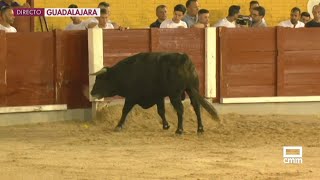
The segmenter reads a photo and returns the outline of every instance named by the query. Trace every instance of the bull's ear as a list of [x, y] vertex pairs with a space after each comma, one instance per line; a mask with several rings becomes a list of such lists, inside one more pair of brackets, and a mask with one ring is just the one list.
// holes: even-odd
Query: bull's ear
[[107, 72], [107, 67], [105, 67], [103, 68], [97, 72], [89, 74], [90, 75], [99, 75]]

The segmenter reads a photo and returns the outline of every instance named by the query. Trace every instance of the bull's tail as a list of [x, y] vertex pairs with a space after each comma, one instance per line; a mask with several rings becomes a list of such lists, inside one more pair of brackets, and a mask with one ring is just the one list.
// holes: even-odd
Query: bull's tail
[[216, 120], [220, 121], [220, 119], [216, 110], [211, 103], [210, 103], [201, 96], [196, 89], [192, 88], [191, 91], [194, 96], [198, 101], [211, 116]]

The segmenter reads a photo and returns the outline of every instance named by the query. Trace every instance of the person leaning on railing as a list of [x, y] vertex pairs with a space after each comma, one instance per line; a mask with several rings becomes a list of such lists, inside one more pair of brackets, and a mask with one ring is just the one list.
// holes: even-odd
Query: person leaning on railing
[[[86, 30], [86, 27], [84, 22], [78, 17], [70, 17], [72, 21], [65, 29], [66, 30]], [[77, 8], [79, 7], [75, 4], [71, 4], [67, 7], [70, 8]]]
[[7, 6], [2, 6], [0, 10], [0, 30], [3, 30], [8, 33], [14, 33], [18, 31], [13, 27], [11, 25], [13, 24], [15, 16], [14, 18], [14, 16], [13, 9], [11, 7]]
[[101, 9], [100, 12], [100, 17], [97, 18], [98, 22], [98, 25], [97, 23], [96, 27], [104, 29], [115, 29], [113, 25], [109, 20], [109, 15], [106, 9]]
[[[111, 23], [115, 30], [116, 29], [122, 30], [129, 29], [129, 27], [123, 27], [114, 22], [112, 22], [109, 18], [111, 13], [110, 8], [110, 4], [106, 2], [100, 2], [98, 6], [98, 8], [102, 9], [106, 9], [106, 10], [108, 17], [108, 23]], [[84, 21], [86, 28], [92, 28], [96, 27], [99, 23], [98, 21], [99, 17], [93, 17], [95, 18], [91, 18], [85, 21]]]
[[8, 6], [14, 8], [19, 7], [30, 8], [30, 4], [28, 3], [27, 2], [22, 5], [22, 6], [17, 2], [13, 0], [0, 0], [0, 8], [4, 6]]
[[[87, 28], [94, 28], [109, 29], [115, 29], [113, 25], [109, 20], [109, 15], [107, 11], [107, 10], [102, 8], [101, 10], [100, 8], [100, 17], [96, 17], [96, 18], [98, 22], [99, 23], [95, 23], [95, 26], [91, 26]], [[125, 29], [121, 29], [119, 30], [123, 30]]]

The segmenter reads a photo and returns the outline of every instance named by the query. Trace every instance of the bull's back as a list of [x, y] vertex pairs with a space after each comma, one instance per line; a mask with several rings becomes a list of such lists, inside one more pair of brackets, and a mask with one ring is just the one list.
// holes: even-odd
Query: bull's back
[[197, 77], [194, 66], [190, 59], [186, 54], [176, 53], [140, 53], [125, 59], [117, 64], [114, 68], [118, 69], [117, 71], [122, 80], [122, 87], [132, 91], [129, 94], [148, 96], [158, 96], [167, 95], [169, 91], [173, 88], [180, 88], [177, 86], [186, 86], [188, 82]]

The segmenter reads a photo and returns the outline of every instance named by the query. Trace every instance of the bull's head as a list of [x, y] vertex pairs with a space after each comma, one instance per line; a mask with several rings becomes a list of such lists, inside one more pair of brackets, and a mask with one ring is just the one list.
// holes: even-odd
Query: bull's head
[[115, 85], [114, 80], [112, 77], [111, 72], [109, 72], [109, 68], [107, 67], [105, 67], [103, 68], [97, 72], [90, 74], [91, 75], [95, 75], [96, 77], [95, 83], [91, 91], [91, 96], [93, 96], [95, 98], [100, 99], [104, 97], [109, 97], [114, 96], [117, 94]]

